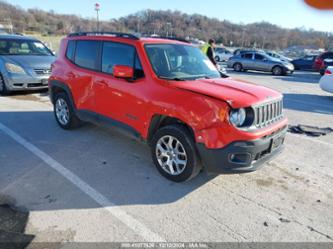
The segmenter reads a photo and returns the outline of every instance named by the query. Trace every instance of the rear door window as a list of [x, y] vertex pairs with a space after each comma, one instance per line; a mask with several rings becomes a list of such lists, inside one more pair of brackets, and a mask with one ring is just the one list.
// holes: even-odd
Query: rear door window
[[81, 41], [81, 40], [76, 42], [75, 60], [75, 64], [79, 66], [87, 69], [96, 70], [98, 69], [98, 60], [99, 46], [100, 42], [98, 41]]
[[265, 57], [264, 56], [259, 54], [255, 54], [255, 60], [264, 60]]
[[248, 59], [252, 59], [253, 55], [252, 53], [244, 53], [246, 54], [242, 54], [242, 58]]

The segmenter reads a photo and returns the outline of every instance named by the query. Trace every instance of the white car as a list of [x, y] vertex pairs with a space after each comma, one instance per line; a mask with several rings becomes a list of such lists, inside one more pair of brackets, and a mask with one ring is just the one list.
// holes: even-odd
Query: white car
[[325, 73], [320, 80], [319, 84], [321, 89], [328, 92], [333, 93], [333, 67], [328, 67], [325, 72]]
[[214, 57], [217, 62], [221, 62], [228, 61], [233, 55], [233, 53], [227, 49], [226, 48], [218, 47], [214, 49], [215, 55], [215, 57]]

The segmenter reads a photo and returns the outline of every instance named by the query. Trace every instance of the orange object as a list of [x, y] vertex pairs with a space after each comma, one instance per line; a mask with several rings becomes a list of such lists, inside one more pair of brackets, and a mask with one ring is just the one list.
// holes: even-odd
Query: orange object
[[315, 8], [320, 9], [333, 9], [333, 0], [304, 0], [307, 4]]

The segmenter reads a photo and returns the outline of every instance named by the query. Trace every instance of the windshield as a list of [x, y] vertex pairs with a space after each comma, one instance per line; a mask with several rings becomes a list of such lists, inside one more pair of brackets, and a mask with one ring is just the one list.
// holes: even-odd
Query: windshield
[[0, 40], [0, 55], [29, 55], [48, 56], [53, 55], [51, 51], [42, 43], [38, 41], [32, 40], [19, 40], [7, 39], [4, 39]]
[[151, 44], [145, 46], [146, 51], [153, 69], [158, 77], [166, 79], [177, 80], [194, 80], [200, 78], [219, 78], [221, 77], [215, 66], [211, 62], [198, 48], [191, 46], [187, 45], [175, 44]]

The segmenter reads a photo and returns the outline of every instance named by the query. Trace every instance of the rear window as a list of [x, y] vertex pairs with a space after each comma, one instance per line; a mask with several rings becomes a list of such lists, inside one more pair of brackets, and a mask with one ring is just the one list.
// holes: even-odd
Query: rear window
[[99, 41], [76, 41], [75, 58], [74, 63], [75, 61], [75, 64], [81, 67], [89, 69], [96, 70], [98, 69], [98, 65], [97, 61], [99, 48]]

